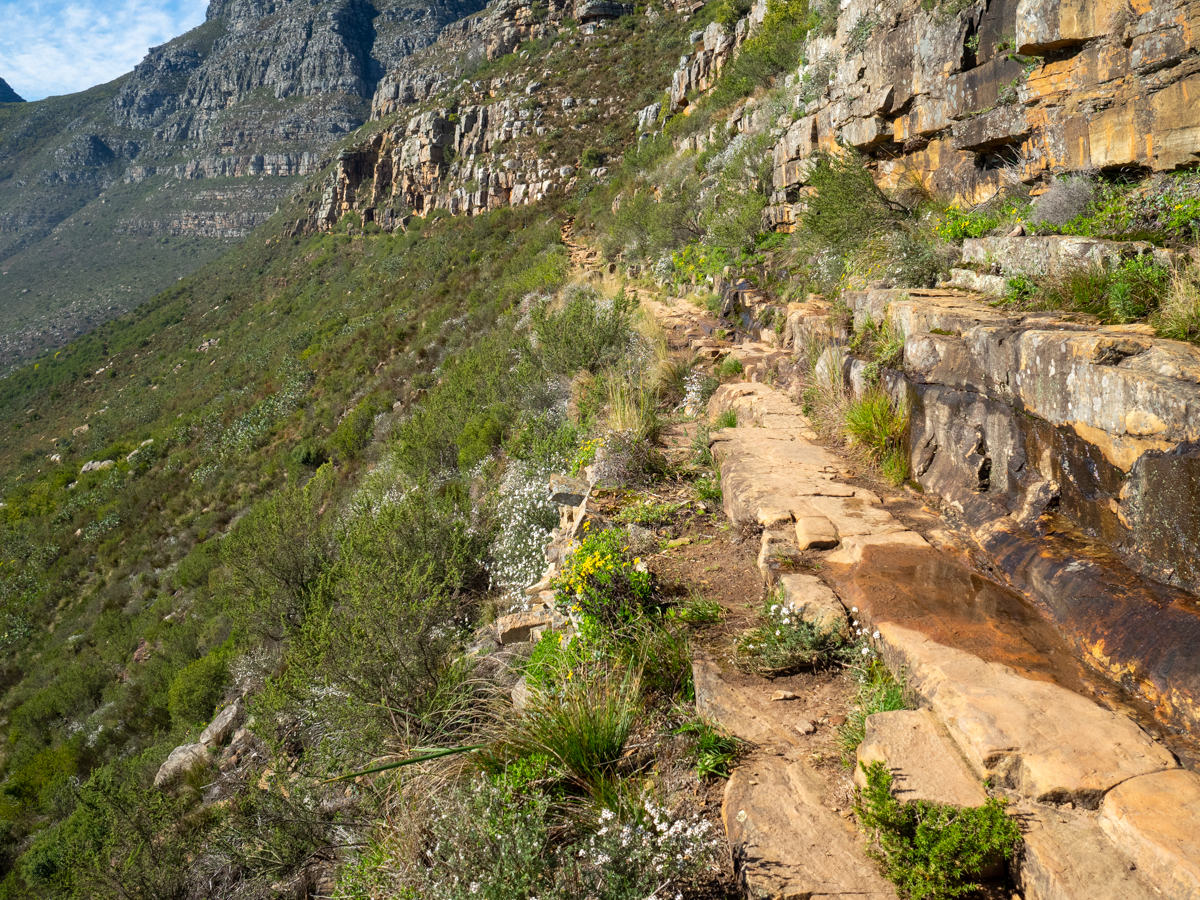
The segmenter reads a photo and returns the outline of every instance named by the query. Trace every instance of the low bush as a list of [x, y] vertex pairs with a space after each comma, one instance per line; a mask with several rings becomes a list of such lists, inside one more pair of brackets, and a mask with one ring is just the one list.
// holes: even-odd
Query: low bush
[[595, 637], [630, 624], [639, 619], [652, 601], [651, 575], [640, 566], [640, 560], [628, 558], [624, 544], [624, 531], [613, 529], [588, 533], [590, 523], [584, 522], [585, 537], [564, 564], [561, 572], [552, 582], [559, 604], [578, 614], [582, 621], [581, 633], [589, 637]]
[[905, 900], [944, 900], [973, 893], [982, 887], [975, 880], [988, 864], [1009, 858], [1021, 839], [1017, 822], [1006, 814], [1007, 800], [991, 798], [979, 808], [961, 808], [926, 801], [900, 802], [891, 794], [893, 776], [881, 761], [862, 766], [867, 778], [867, 787], [856, 791], [854, 809], [861, 825], [868, 833], [871, 843], [868, 851]]
[[742, 670], [765, 676], [783, 675], [805, 668], [833, 662], [846, 647], [846, 641], [839, 633], [822, 629], [801, 619], [799, 609], [785, 603], [778, 597], [769, 597], [760, 613], [761, 625], [745, 633], [738, 639], [736, 663]]
[[217, 650], [189, 664], [176, 674], [170, 685], [168, 707], [173, 721], [183, 727], [207, 722], [212, 716], [215, 708], [222, 698], [229, 679], [229, 667], [225, 652]]
[[594, 373], [615, 361], [626, 348], [631, 332], [631, 317], [637, 303], [636, 296], [620, 292], [610, 300], [604, 300], [588, 287], [571, 291], [564, 307], [558, 311], [553, 311], [545, 301], [532, 310], [532, 329], [538, 340], [538, 353], [546, 369], [555, 374], [573, 374], [583, 368]]

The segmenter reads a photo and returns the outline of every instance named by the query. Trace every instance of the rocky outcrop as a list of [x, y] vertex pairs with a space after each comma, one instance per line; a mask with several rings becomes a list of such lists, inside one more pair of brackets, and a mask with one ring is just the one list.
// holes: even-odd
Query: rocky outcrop
[[25, 102], [23, 98], [18, 95], [4, 79], [0, 78], [0, 103], [21, 103]]
[[1113, 0], [1077, 0], [1064, 4], [1042, 0], [998, 0], [975, 3], [949, 17], [938, 5], [909, 0], [884, 7], [862, 0], [842, 3], [835, 37], [811, 39], [795, 81], [798, 108], [775, 152], [773, 224], [789, 228], [806, 172], [797, 163], [816, 152], [847, 146], [876, 159], [878, 180], [892, 188], [915, 176], [930, 190], [975, 204], [1016, 182], [1035, 185], [1059, 173], [1075, 171], [1170, 171], [1199, 161], [1200, 109], [1190, 98], [1200, 86], [1196, 7], [1187, 0], [1120, 2]]

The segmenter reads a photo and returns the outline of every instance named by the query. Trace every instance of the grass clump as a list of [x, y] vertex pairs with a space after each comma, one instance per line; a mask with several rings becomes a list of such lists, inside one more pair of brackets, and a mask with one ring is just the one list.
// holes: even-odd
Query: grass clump
[[861, 669], [856, 694], [851, 711], [839, 733], [839, 741], [843, 762], [850, 768], [854, 767], [857, 749], [865, 738], [866, 721], [869, 716], [876, 713], [903, 710], [909, 708], [903, 683], [897, 680], [883, 663], [876, 658]]
[[904, 334], [892, 325], [891, 320], [886, 317], [878, 324], [868, 315], [851, 338], [850, 343], [851, 350], [867, 357], [869, 361], [864, 376], [868, 384], [879, 384], [881, 370], [885, 368], [898, 369], [902, 367], [905, 342]]
[[677, 504], [640, 499], [625, 507], [616, 515], [615, 520], [622, 524], [632, 524], [644, 527], [654, 527], [669, 523], [678, 507]]
[[675, 733], [695, 735], [696, 770], [700, 779], [711, 777], [727, 779], [731, 776], [731, 766], [743, 748], [743, 743], [738, 739], [725, 733], [702, 719], [698, 719], [685, 723], [677, 729]]
[[733, 378], [743, 373], [744, 367], [740, 360], [732, 356], [727, 356], [716, 366], [715, 373], [719, 378]]
[[1167, 294], [1152, 320], [1158, 334], [1163, 337], [1200, 343], [1200, 266], [1191, 262], [1187, 267], [1178, 268], [1171, 273]]
[[860, 823], [870, 837], [869, 853], [905, 900], [946, 900], [972, 893], [981, 887], [975, 880], [988, 864], [1010, 857], [1021, 838], [1017, 822], [1006, 814], [1006, 800], [991, 798], [979, 808], [962, 808], [925, 801], [901, 803], [891, 793], [893, 776], [881, 761], [863, 765], [868, 787], [855, 792], [854, 809]]
[[1168, 293], [1172, 277], [1170, 269], [1155, 262], [1151, 254], [1141, 254], [1112, 266], [1096, 265], [1084, 268], [1067, 268], [1053, 275], [1039, 278], [1019, 275], [1009, 279], [1009, 291], [1005, 299], [1007, 303], [1025, 308], [1065, 310], [1093, 315], [1110, 324], [1120, 324], [1143, 320], [1154, 314]]
[[825, 630], [802, 620], [796, 607], [783, 602], [781, 598], [769, 598], [761, 610], [762, 625], [743, 634], [737, 642], [736, 664], [744, 671], [764, 676], [774, 676], [786, 674], [805, 668], [829, 663], [837, 659], [846, 646], [845, 638], [838, 632]]
[[719, 602], [706, 598], [698, 592], [693, 589], [687, 599], [673, 606], [669, 611], [670, 616], [690, 624], [712, 624], [720, 621], [724, 614], [723, 608]]
[[901, 484], [908, 476], [906, 441], [909, 421], [907, 413], [899, 408], [879, 386], [872, 386], [865, 391], [861, 397], [849, 400], [845, 408], [845, 429], [851, 440], [865, 451], [887, 480], [894, 484]]
[[721, 412], [714, 421], [713, 425], [713, 429], [736, 428], [738, 423], [737, 410], [730, 408]]

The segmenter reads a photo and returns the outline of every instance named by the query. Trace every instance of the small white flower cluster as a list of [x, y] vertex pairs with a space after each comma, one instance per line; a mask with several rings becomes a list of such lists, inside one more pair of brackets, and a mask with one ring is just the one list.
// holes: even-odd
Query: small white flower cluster
[[686, 378], [684, 383], [685, 393], [682, 405], [684, 410], [690, 415], [696, 415], [701, 411], [708, 398], [704, 396], [707, 387], [708, 375], [701, 369], [693, 369]]
[[534, 468], [518, 462], [511, 464], [500, 486], [497, 512], [501, 526], [492, 548], [493, 564], [491, 570], [492, 583], [505, 589], [510, 600], [515, 604], [525, 603], [524, 589], [537, 582], [545, 570], [545, 550], [551, 539], [551, 531], [557, 524], [557, 511], [547, 497], [547, 480], [551, 471], [562, 471], [567, 463], [564, 459], [544, 468]]
[[672, 817], [670, 811], [647, 798], [643, 801], [647, 816], [643, 824], [626, 823], [617, 825], [615, 813], [606, 809], [599, 816], [599, 829], [576, 854], [597, 876], [607, 879], [614, 870], [626, 873], [653, 874], [654, 879], [666, 882], [691, 876], [705, 866], [712, 857], [718, 844], [710, 822], [697, 816], [689, 819]]
[[[881, 633], [877, 630], [872, 633], [868, 632], [867, 628], [863, 627], [857, 618], [853, 618], [851, 624], [854, 631], [854, 636], [860, 644], [859, 655], [863, 657], [875, 657], [876, 651], [870, 642], [871, 640], [878, 641]], [[853, 616], [857, 616], [859, 611], [857, 606], [851, 608], [851, 612]]]

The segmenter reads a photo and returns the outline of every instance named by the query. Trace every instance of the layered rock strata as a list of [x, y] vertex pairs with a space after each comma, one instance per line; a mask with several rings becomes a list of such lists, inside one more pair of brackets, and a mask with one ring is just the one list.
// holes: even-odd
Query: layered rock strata
[[835, 36], [813, 38], [803, 54], [807, 63], [795, 75], [797, 102], [775, 151], [773, 225], [790, 226], [806, 170], [797, 163], [817, 152], [849, 147], [875, 159], [880, 182], [894, 188], [913, 178], [937, 193], [975, 204], [1018, 182], [1034, 185], [1060, 173], [1079, 171], [1162, 172], [1195, 165], [1200, 157], [1200, 107], [1191, 99], [1200, 87], [1200, 56], [1197, 52], [1199, 13], [1190, 0], [1077, 0], [1062, 4], [1045, 0], [996, 0], [976, 3], [948, 16], [943, 6], [910, 0], [882, 6], [864, 0], [842, 3]]

